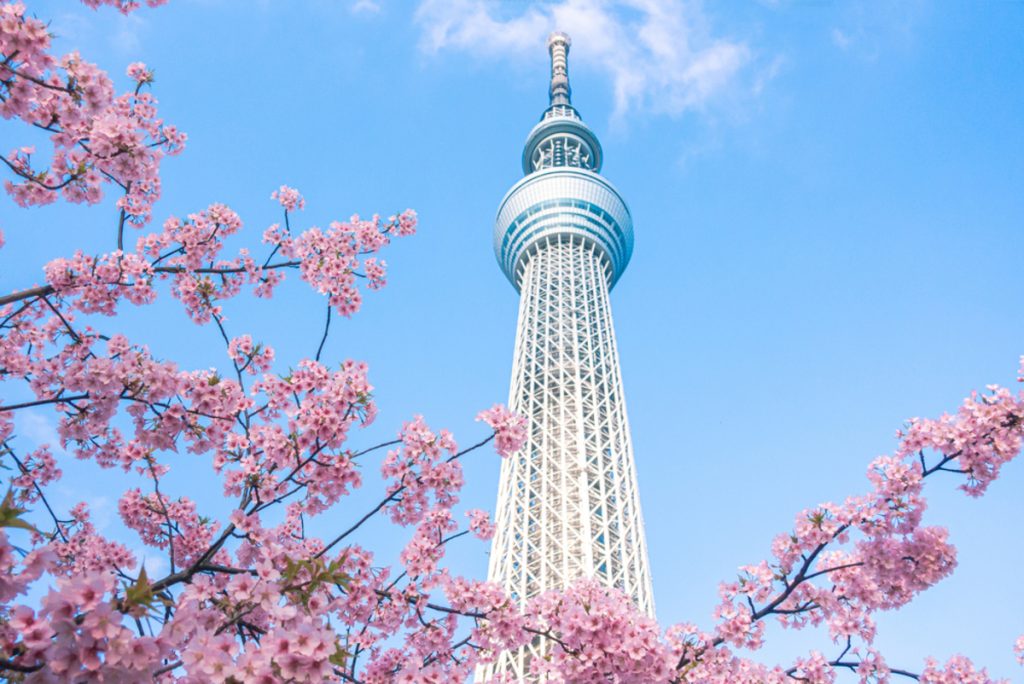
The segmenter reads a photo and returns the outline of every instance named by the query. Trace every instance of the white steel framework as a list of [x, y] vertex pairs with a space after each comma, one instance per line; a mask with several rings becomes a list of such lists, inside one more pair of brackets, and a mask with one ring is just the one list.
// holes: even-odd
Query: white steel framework
[[[488, 577], [502, 586], [521, 603], [549, 589], [564, 588], [580, 577], [591, 577], [625, 592], [645, 614], [654, 615], [653, 598], [634, 462], [608, 293], [628, 262], [633, 243], [629, 210], [613, 187], [598, 174], [602, 153], [596, 137], [582, 122], [570, 102], [567, 69], [568, 37], [557, 32], [548, 40], [552, 59], [551, 105], [528, 139], [522, 162], [527, 176], [514, 186], [500, 206], [495, 229], [495, 249], [500, 265], [521, 294], [509, 406], [528, 419], [528, 438], [522, 450], [503, 462]], [[547, 644], [537, 640], [517, 652], [502, 654], [496, 662], [477, 672], [483, 682], [499, 674], [528, 682], [530, 658], [542, 657]]]

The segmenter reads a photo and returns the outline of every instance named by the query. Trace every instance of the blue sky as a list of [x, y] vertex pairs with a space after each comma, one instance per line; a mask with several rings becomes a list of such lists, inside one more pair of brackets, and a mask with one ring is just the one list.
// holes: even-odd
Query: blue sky
[[[546, 34], [557, 27], [573, 35], [570, 65], [575, 104], [604, 143], [605, 171], [631, 205], [637, 234], [633, 261], [612, 294], [660, 621], [709, 624], [718, 582], [766, 555], [770, 541], [802, 508], [865, 491], [864, 469], [872, 457], [893, 450], [895, 430], [910, 416], [937, 416], [986, 383], [1011, 384], [1024, 343], [1022, 236], [1024, 232], [1024, 4], [949, 2], [740, 2], [704, 5], [657, 0], [552, 2], [453, 0], [398, 2], [173, 0], [168, 6], [124, 17], [56, 1], [29, 5], [51, 24], [61, 50], [77, 49], [121, 79], [126, 64], [141, 59], [155, 69], [162, 114], [191, 136], [184, 155], [166, 161], [157, 221], [224, 201], [243, 215], [251, 240], [280, 217], [268, 195], [283, 182], [301, 189], [308, 201], [300, 226], [413, 206], [421, 216], [420, 234], [391, 248], [389, 287], [368, 297], [363, 313], [335, 328], [326, 358], [367, 360], [382, 413], [359, 443], [386, 438], [416, 412], [470, 444], [483, 432], [472, 416], [506, 397], [518, 300], [493, 259], [490, 241], [494, 211], [505, 190], [520, 177], [521, 143], [546, 104]], [[1024, 466], [1015, 461], [983, 500], [968, 500], [947, 480], [933, 484], [928, 523], [948, 525], [961, 556], [957, 573], [904, 610], [881, 618], [878, 644], [894, 665], [919, 670], [923, 656], [965, 653], [1003, 677], [1022, 680], [1010, 644], [1024, 629], [1020, 521], [1024, 515]], [[40, 281], [43, 262], [78, 248], [103, 252], [113, 245], [112, 206], [22, 210], [0, 198], [0, 222], [9, 243], [0, 253], [0, 290]], [[274, 301], [228, 305], [232, 335], [247, 331], [275, 347], [284, 363], [316, 352], [323, 309], [317, 297], [293, 282]], [[116, 326], [187, 368], [227, 363], [215, 329], [195, 327], [171, 304], [130, 311]], [[65, 504], [88, 498], [116, 531], [116, 478], [70, 465], [58, 495]], [[216, 512], [224, 506], [201, 458], [179, 456], [169, 482]], [[493, 510], [499, 462], [490, 452], [468, 461], [465, 505]], [[811, 638], [771, 630], [763, 658], [784, 663], [816, 646], [831, 654], [825, 634]], [[487, 545], [468, 541], [450, 552], [454, 568], [477, 577], [485, 574]], [[376, 493], [369, 477], [368, 491], [319, 522], [323, 535], [355, 518]], [[19, 429], [27, 445], [52, 433], [51, 414], [26, 415]], [[0, 130], [7, 148], [32, 142], [31, 134], [6, 124]]]

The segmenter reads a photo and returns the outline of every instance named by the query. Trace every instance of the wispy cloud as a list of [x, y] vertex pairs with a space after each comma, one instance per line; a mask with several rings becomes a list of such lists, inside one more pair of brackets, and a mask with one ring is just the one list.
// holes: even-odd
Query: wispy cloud
[[109, 17], [86, 13], [60, 12], [55, 18], [50, 28], [53, 34], [60, 39], [58, 50], [82, 50], [84, 54], [90, 52], [99, 44], [112, 50], [121, 57], [133, 58], [141, 52], [143, 41], [150, 25], [143, 12], [129, 15], [114, 14]]
[[839, 28], [833, 28], [831, 35], [833, 44], [842, 50], [847, 50], [851, 45], [853, 41], [852, 37]]
[[355, 0], [350, 6], [351, 13], [357, 15], [367, 15], [376, 14], [381, 11], [381, 4], [375, 0]]
[[38, 448], [44, 446], [49, 446], [51, 452], [55, 454], [65, 454], [55, 423], [38, 411], [30, 409], [21, 412], [16, 423], [18, 433], [33, 444], [33, 448]]
[[830, 35], [833, 45], [850, 55], [870, 61], [878, 59], [887, 49], [912, 47], [915, 42], [916, 29], [921, 19], [928, 11], [928, 6], [921, 0], [886, 0], [867, 2], [861, 1], [844, 4], [839, 24], [831, 29]]
[[129, 15], [118, 15], [114, 31], [109, 36], [110, 44], [120, 53], [126, 55], [134, 55], [140, 51], [142, 42], [142, 34], [147, 30], [147, 21], [137, 13]]
[[131, 549], [146, 570], [148, 578], [158, 578], [163, 576], [169, 569], [169, 563], [167, 558], [163, 556], [155, 549], [147, 547]]
[[777, 55], [764, 67], [759, 69], [753, 82], [753, 85], [751, 90], [754, 95], [759, 95], [767, 86], [773, 80], [782, 73], [787, 64], [787, 59], [781, 55]]
[[751, 49], [742, 41], [713, 36], [699, 6], [677, 0], [554, 0], [532, 4], [488, 2], [484, 0], [422, 0], [416, 16], [423, 32], [421, 45], [425, 51], [460, 50], [484, 56], [508, 59], [535, 58], [550, 30], [566, 30], [573, 38], [572, 63], [600, 70], [611, 78], [615, 101], [614, 116], [618, 118], [633, 110], [674, 115], [703, 107], [734, 83], [751, 56]]

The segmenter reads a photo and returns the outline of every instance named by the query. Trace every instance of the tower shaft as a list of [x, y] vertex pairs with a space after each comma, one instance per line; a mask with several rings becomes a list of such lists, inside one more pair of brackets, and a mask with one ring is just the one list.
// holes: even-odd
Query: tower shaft
[[[580, 577], [592, 577], [629, 595], [641, 611], [653, 615], [653, 599], [629, 428], [624, 399], [608, 291], [610, 265], [593, 243], [567, 234], [546, 239], [524, 264], [518, 325], [509, 402], [513, 410], [528, 418], [528, 439], [522, 450], [502, 464], [496, 519], [497, 527], [490, 558], [489, 579], [500, 582], [515, 600], [525, 601], [545, 590], [564, 588]], [[538, 642], [515, 653], [503, 655], [495, 670], [526, 679], [531, 657], [539, 656], [547, 645]]]
[[[525, 446], [502, 463], [488, 579], [502, 585], [513, 599], [523, 604], [545, 591], [564, 589], [580, 578], [591, 578], [627, 594], [642, 612], [654, 615], [653, 597], [635, 468], [608, 292], [624, 271], [632, 250], [632, 219], [619, 193], [600, 174], [602, 147], [571, 104], [567, 62], [569, 38], [556, 32], [549, 40], [552, 68], [549, 108], [528, 137], [523, 156], [524, 178], [513, 186], [499, 208], [494, 234], [496, 256], [507, 277], [521, 294], [509, 402], [510, 407], [528, 420]], [[478, 680], [487, 681], [497, 675], [510, 675], [518, 681], [530, 681], [530, 659], [543, 657], [550, 643], [538, 638], [518, 651], [502, 653], [496, 661], [478, 670]]]

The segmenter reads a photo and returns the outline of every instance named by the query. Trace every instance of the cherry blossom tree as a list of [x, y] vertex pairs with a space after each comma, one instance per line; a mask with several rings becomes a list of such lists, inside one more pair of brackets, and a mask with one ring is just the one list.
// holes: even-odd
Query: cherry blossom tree
[[[464, 682], [478, 665], [538, 637], [549, 642], [550, 658], [532, 663], [536, 676], [564, 682], [825, 683], [850, 670], [864, 683], [909, 679], [936, 684], [991, 682], [985, 671], [959, 655], [912, 671], [874, 650], [875, 614], [901, 607], [955, 570], [956, 552], [943, 528], [922, 525], [925, 483], [953, 476], [967, 495], [979, 497], [1022, 448], [1024, 396], [992, 385], [939, 419], [912, 419], [900, 434], [896, 452], [869, 463], [867, 492], [797, 513], [793, 528], [774, 539], [771, 558], [742, 567], [738, 580], [723, 584], [711, 627], [677, 624], [663, 630], [618, 592], [587, 580], [518, 605], [496, 585], [453, 575], [443, 564], [447, 543], [470, 533], [486, 540], [494, 531], [486, 512], [472, 509], [462, 521], [453, 514], [463, 482], [461, 459], [490, 443], [501, 457], [517, 451], [525, 435], [524, 421], [499, 405], [478, 414], [489, 435], [462, 449], [451, 434], [414, 417], [389, 442], [359, 446], [358, 430], [375, 420], [376, 408], [366, 365], [352, 360], [335, 367], [321, 359], [333, 315], [350, 317], [360, 310], [364, 292], [384, 286], [387, 266], [378, 256], [393, 240], [416, 232], [415, 212], [333, 222], [326, 228], [292, 229], [305, 203], [299, 192], [284, 185], [272, 194], [284, 215], [247, 248], [228, 255], [226, 239], [245, 235], [239, 215], [219, 203], [153, 227], [162, 161], [183, 151], [187, 137], [159, 116], [150, 69], [138, 62], [126, 68], [135, 88], [118, 95], [109, 76], [76, 53], [55, 56], [46, 26], [19, 2], [0, 2], [0, 114], [21, 125], [25, 142], [4, 157], [7, 193], [23, 208], [58, 202], [99, 204], [109, 192], [117, 199], [108, 253], [59, 255], [45, 265], [45, 283], [0, 296], [0, 381], [33, 398], [0, 402], [0, 461], [9, 471], [9, 488], [0, 506], [0, 672], [10, 681], [351, 682]], [[139, 484], [119, 495], [118, 514], [139, 543], [167, 557], [167, 573], [151, 578], [128, 542], [100, 535], [85, 504], [57, 511], [46, 495], [63, 474], [53, 444], [26, 451], [17, 435], [20, 411], [42, 407], [57, 412], [60, 448], [97, 468], [122, 470]], [[269, 299], [288, 273], [298, 274], [328, 304], [325, 328], [314, 357], [282, 364], [270, 345], [228, 325], [224, 309], [237, 296]], [[196, 325], [215, 327], [224, 343], [226, 371], [184, 369], [117, 331], [117, 315], [126, 305], [147, 306], [160, 297], [176, 299]], [[198, 502], [165, 486], [173, 454], [204, 454], [233, 511], [225, 520], [207, 517]], [[740, 654], [760, 648], [772, 620], [788, 628], [827, 627], [831, 645], [772, 668]], [[328, 539], [313, 538], [305, 525], [346, 498], [375, 466], [380, 471], [381, 500]], [[406, 542], [396, 564], [382, 563], [361, 533], [372, 518], [384, 518]], [[126, 14], [139, 8], [132, 0], [82, 0], [93, 9], [107, 4]], [[1024, 636], [1015, 649], [1024, 663]]]

